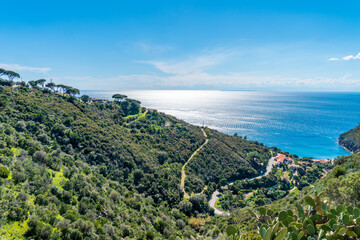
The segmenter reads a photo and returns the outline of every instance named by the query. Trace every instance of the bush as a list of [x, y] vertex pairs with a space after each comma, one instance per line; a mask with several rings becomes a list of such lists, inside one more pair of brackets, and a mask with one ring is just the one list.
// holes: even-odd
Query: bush
[[274, 216], [271, 210], [267, 210], [264, 208], [259, 208], [259, 214], [250, 213], [258, 218], [260, 224], [259, 229], [260, 234], [263, 239], [325, 239], [358, 239], [360, 236], [360, 212], [359, 208], [348, 205], [339, 205], [334, 208], [330, 208], [322, 199], [324, 193], [318, 194], [316, 192], [314, 197], [306, 196], [304, 200], [306, 204], [306, 208], [304, 208], [300, 205], [297, 206], [297, 212], [293, 212], [292, 210], [282, 211]]
[[3, 178], [8, 178], [10, 172], [9, 171], [6, 167], [2, 166], [0, 166], [0, 177]]
[[189, 220], [189, 225], [191, 225], [194, 229], [199, 230], [200, 228], [201, 227], [205, 225], [205, 219], [203, 218], [199, 218], [191, 217]]

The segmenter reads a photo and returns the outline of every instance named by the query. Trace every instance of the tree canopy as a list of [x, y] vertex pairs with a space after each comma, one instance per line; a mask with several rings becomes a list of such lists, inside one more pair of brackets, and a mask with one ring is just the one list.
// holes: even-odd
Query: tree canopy
[[46, 84], [46, 87], [52, 89], [50, 90], [54, 90], [54, 89], [56, 86], [56, 84], [52, 82], [50, 82]]
[[127, 98], [127, 96], [122, 94], [115, 94], [111, 97], [113, 98], [117, 101], [122, 100], [126, 98]]

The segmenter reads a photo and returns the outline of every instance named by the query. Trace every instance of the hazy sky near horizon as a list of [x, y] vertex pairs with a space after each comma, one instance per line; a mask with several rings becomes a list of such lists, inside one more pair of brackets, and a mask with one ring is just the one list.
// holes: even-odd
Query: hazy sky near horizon
[[42, 78], [51, 79], [57, 83], [69, 84], [84, 90], [96, 89], [107, 90], [151, 89], [210, 89], [233, 90], [249, 89], [254, 90], [311, 90], [360, 91], [360, 1], [261, 1], [251, 0], [235, 1], [189, 0], [141, 1], [136, 0], [126, 1], [48, 1], [2, 0], [1, 4], [0, 25], [0, 67], [19, 72], [25, 81]]

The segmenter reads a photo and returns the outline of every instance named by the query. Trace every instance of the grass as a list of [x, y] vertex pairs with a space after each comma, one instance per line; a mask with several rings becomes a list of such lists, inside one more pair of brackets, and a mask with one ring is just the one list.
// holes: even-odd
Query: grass
[[55, 172], [55, 176], [53, 176], [53, 182], [56, 187], [61, 190], [63, 190], [62, 185], [61, 187], [61, 182], [63, 181], [67, 181], [67, 178], [65, 178], [63, 173], [63, 169], [62, 168], [59, 172]]
[[142, 108], [138, 114], [130, 115], [129, 115], [123, 118], [127, 119], [134, 118], [134, 121], [137, 120], [144, 118], [146, 116], [147, 110], [143, 112], [142, 113]]

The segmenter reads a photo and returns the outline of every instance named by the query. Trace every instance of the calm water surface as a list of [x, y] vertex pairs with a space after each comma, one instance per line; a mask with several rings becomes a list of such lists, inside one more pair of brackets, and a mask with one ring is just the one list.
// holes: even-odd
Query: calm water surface
[[[275, 146], [300, 156], [308, 156], [316, 158], [333, 158], [340, 155], [349, 154], [337, 144], [338, 135], [356, 126], [360, 120], [360, 93], [334, 93], [272, 92], [242, 91], [210, 91], [144, 90], [142, 91], [129, 91], [121, 92], [132, 98], [140, 100], [143, 106], [161, 111], [193, 124], [206, 126], [231, 135], [235, 133], [241, 136], [245, 136], [249, 139], [261, 142], [268, 146]], [[95, 97], [110, 99], [113, 94], [119, 92], [105, 91], [83, 91], [83, 93]]]

